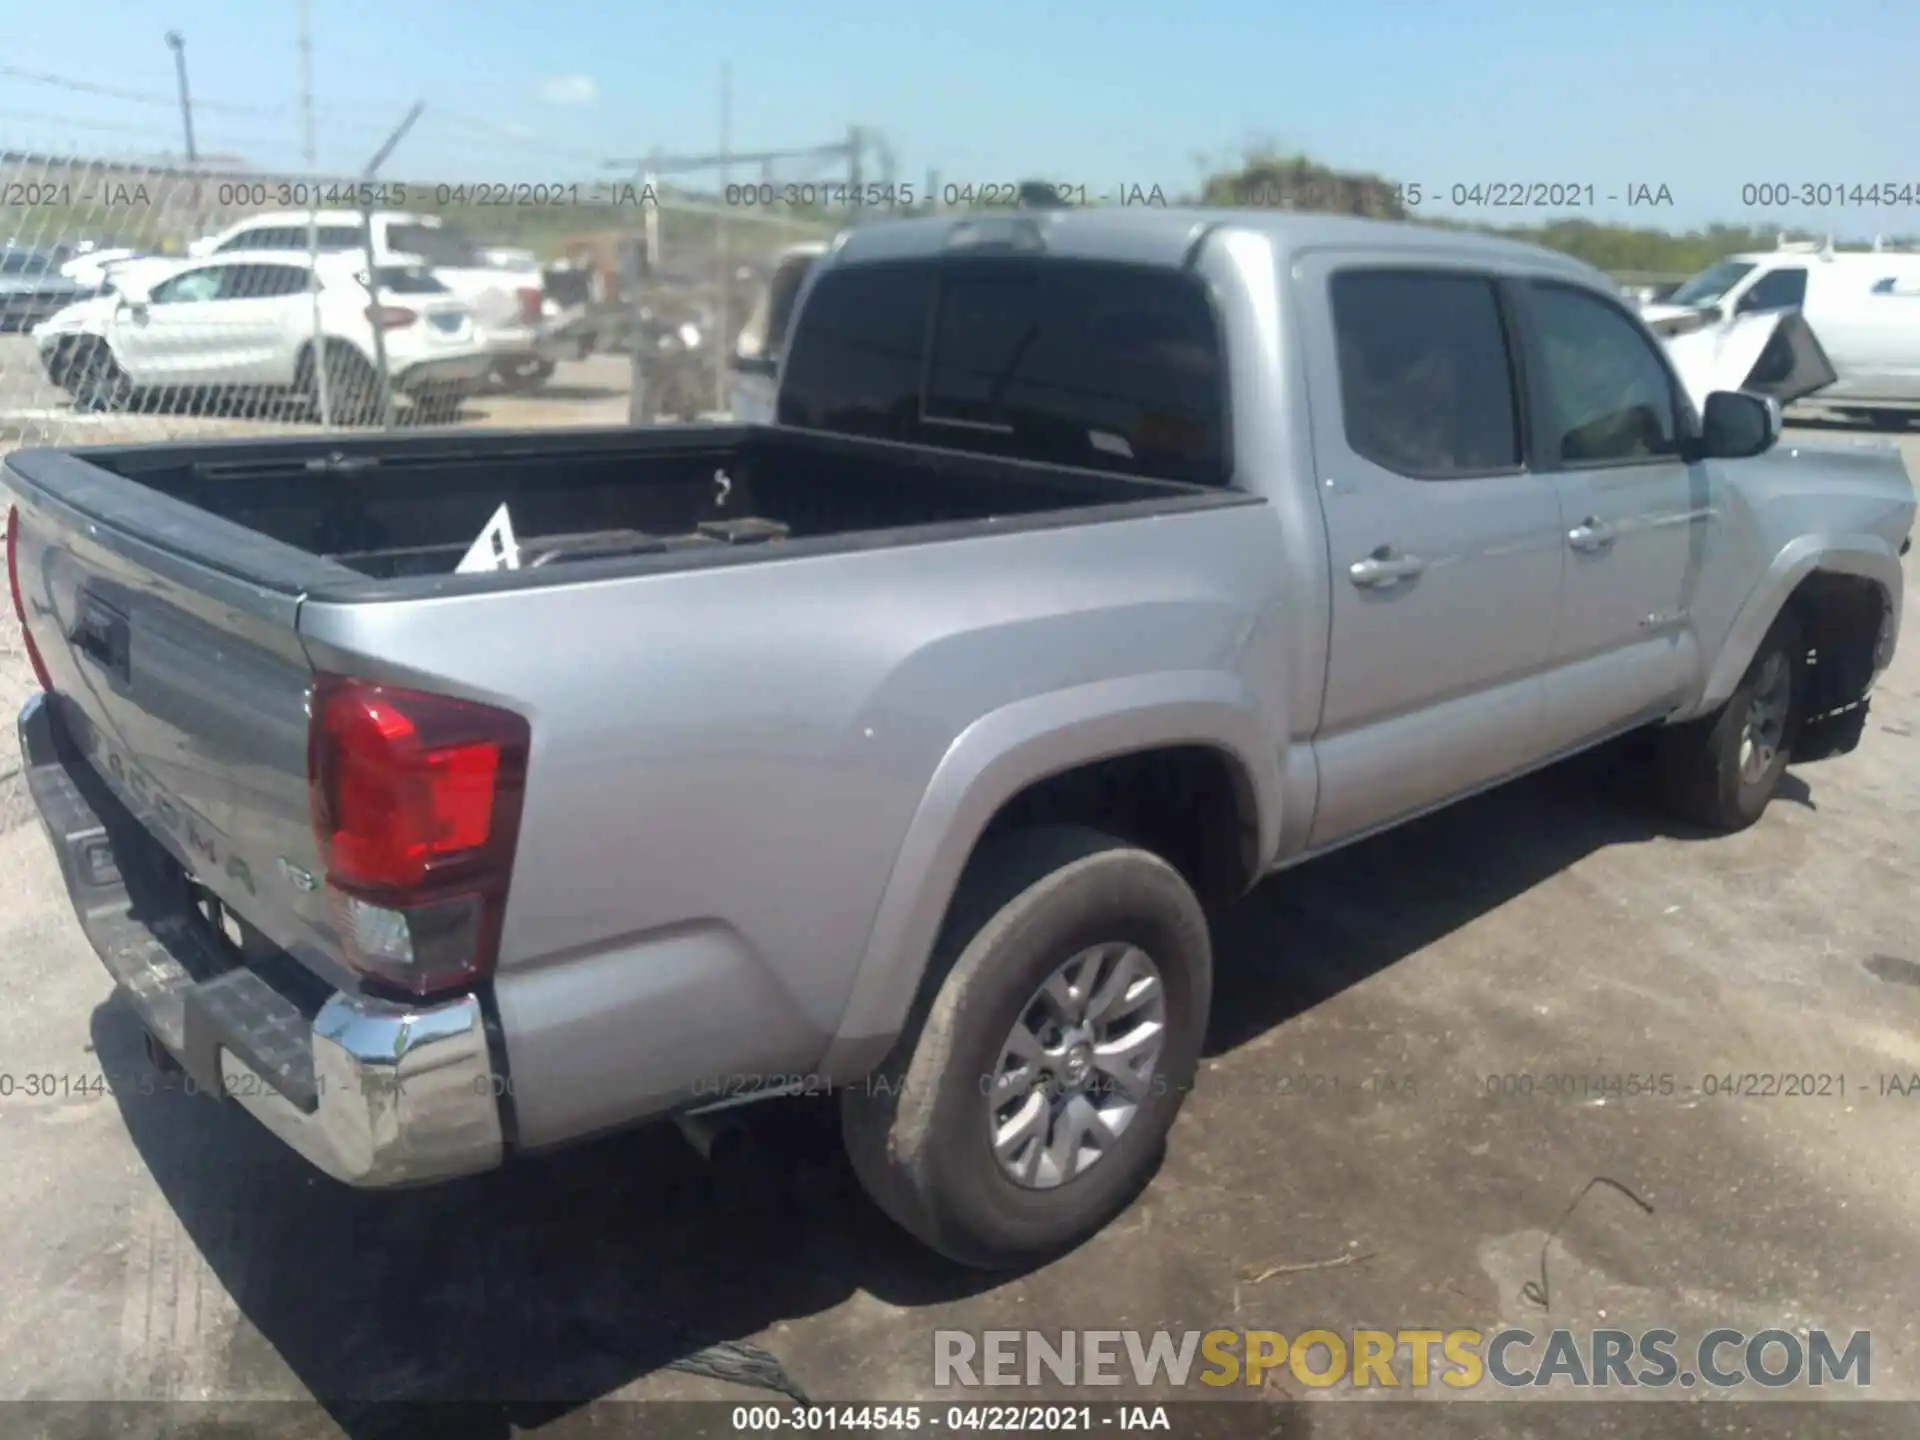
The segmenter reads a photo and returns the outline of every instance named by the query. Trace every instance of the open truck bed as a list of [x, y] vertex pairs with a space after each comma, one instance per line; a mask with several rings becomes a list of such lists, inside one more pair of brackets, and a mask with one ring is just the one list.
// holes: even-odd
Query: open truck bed
[[[751, 944], [665, 922], [668, 953], [641, 955], [593, 879], [593, 852], [618, 865], [622, 895], [644, 876], [685, 898], [684, 864], [713, 879], [746, 853], [714, 827], [723, 809], [745, 810], [749, 850], [878, 786], [888, 822], [840, 840], [881, 876], [921, 787], [890, 776], [886, 747], [925, 745], [946, 721], [919, 701], [881, 696], [909, 616], [1007, 614], [1054, 594], [1078, 609], [1088, 582], [1165, 589], [1164, 520], [1260, 502], [1245, 494], [808, 433], [743, 426], [578, 432], [431, 434], [19, 452], [5, 458], [11, 576], [42, 690], [19, 722], [30, 785], [60, 854], [83, 926], [150, 1032], [208, 1090], [224, 1089], [328, 1172], [363, 1185], [483, 1169], [516, 1145], [540, 1146], [684, 1102], [687, 1079], [740, 1032], [769, 1073], [803, 1064], [831, 1035], [828, 992], [789, 994], [743, 955], [781, 954], [779, 913]], [[461, 557], [503, 505], [517, 535], [521, 568], [459, 571]], [[563, 1077], [587, 1053], [624, 1056], [619, 1084], [579, 1086]], [[980, 662], [952, 648], [914, 673], [937, 694]], [[638, 1019], [686, 1011], [676, 1043], [633, 1050]], [[980, 673], [1016, 681], [1024, 663], [1017, 639]], [[786, 766], [770, 758], [797, 743], [813, 760]], [[462, 834], [474, 842], [454, 860], [436, 859]]]
[[[562, 563], [568, 579], [801, 555], [1060, 524], [1213, 501], [1219, 494], [1189, 485], [971, 456], [863, 439], [753, 426], [690, 426], [665, 428], [297, 439], [18, 452], [7, 463], [19, 480], [89, 517], [229, 574], [313, 598], [378, 599], [539, 582], [537, 572]], [[455, 573], [462, 556], [503, 504], [522, 552], [521, 572]]]

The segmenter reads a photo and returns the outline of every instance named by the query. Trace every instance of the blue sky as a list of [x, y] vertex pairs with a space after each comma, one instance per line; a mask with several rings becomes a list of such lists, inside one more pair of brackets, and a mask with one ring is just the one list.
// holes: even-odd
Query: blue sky
[[[1268, 0], [1090, 0], [1062, 5], [989, 0], [940, 7], [858, 0], [653, 0], [652, 4], [427, 0], [311, 0], [320, 161], [324, 168], [358, 167], [414, 99], [429, 107], [387, 171], [398, 179], [591, 179], [607, 156], [718, 147], [721, 64], [732, 64], [734, 147], [773, 148], [833, 141], [857, 121], [886, 135], [905, 181], [996, 182], [1037, 174], [1109, 194], [1120, 186], [1190, 186], [1200, 162], [1261, 140], [1442, 192], [1455, 183], [1538, 181], [1595, 186], [1599, 218], [1687, 226], [1717, 220], [1809, 225], [1851, 233], [1920, 232], [1920, 208], [1836, 211], [1743, 206], [1743, 183], [1900, 184], [1920, 191], [1920, 5], [1911, 0], [1570, 5], [1489, 0], [1455, 6], [1388, 0], [1293, 6]], [[1, 64], [151, 96], [152, 102], [51, 88], [0, 72], [0, 145], [141, 155], [179, 146], [167, 28], [186, 34], [201, 150], [237, 153], [266, 168], [299, 162], [297, 12], [294, 0], [61, 0], [10, 26]], [[1669, 188], [1671, 209], [1629, 209], [1631, 185]], [[1489, 218], [1542, 219], [1543, 211], [1505, 211]]]

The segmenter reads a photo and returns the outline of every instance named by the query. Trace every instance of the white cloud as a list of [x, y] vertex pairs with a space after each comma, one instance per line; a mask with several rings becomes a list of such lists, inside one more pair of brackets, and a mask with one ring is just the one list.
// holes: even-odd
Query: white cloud
[[585, 73], [546, 78], [540, 86], [540, 95], [547, 103], [558, 106], [584, 107], [596, 104], [599, 94], [597, 82]]

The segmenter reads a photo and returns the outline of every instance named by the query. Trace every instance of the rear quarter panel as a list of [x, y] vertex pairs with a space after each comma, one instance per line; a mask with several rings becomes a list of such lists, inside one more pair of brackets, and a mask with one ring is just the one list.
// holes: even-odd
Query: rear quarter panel
[[[522, 711], [533, 723], [529, 784], [495, 987], [522, 1144], [539, 1145], [614, 1126], [750, 1077], [813, 1074], [840, 1036], [885, 891], [939, 886], [952, 847], [971, 848], [968, 810], [917, 859], [902, 860], [903, 844], [936, 774], [963, 735], [1019, 710], [998, 743], [1061, 766], [1099, 757], [1081, 745], [1046, 746], [1045, 733], [1107, 717], [1098, 745], [1128, 750], [1160, 720], [1130, 731], [1116, 693], [1149, 718], [1183, 706], [1215, 716], [1248, 757], [1264, 805], [1275, 806], [1288, 651], [1279, 630], [1278, 519], [1269, 505], [1244, 506], [507, 593], [365, 606], [308, 603], [300, 623], [315, 665], [461, 693]], [[921, 937], [902, 935], [900, 952], [879, 959], [916, 976], [925, 958]], [[876, 1011], [855, 1022], [883, 1029], [898, 1019]], [[995, 783], [1018, 784], [1022, 767], [999, 766]]]

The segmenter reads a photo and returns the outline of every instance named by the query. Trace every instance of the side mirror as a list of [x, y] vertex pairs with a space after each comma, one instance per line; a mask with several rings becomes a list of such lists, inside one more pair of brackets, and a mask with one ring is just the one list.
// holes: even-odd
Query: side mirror
[[143, 321], [148, 318], [149, 302], [145, 296], [134, 294], [121, 294], [118, 309], [138, 320]]
[[1715, 391], [1708, 395], [1703, 411], [1699, 451], [1703, 458], [1730, 459], [1746, 458], [1764, 453], [1778, 443], [1783, 427], [1782, 409], [1774, 398], [1734, 391]]

